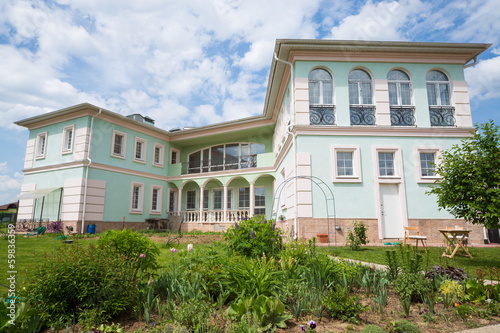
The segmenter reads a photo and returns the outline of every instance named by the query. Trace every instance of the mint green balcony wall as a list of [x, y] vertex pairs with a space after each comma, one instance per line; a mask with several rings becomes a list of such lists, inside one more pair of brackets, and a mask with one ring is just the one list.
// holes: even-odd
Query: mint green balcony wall
[[464, 81], [464, 72], [463, 65], [436, 64], [394, 63], [362, 62], [327, 62], [297, 61], [295, 67], [295, 77], [307, 79], [311, 70], [320, 67], [328, 70], [333, 75], [334, 89], [334, 102], [336, 106], [336, 125], [341, 126], [350, 126], [348, 83], [348, 75], [351, 70], [358, 68], [366, 70], [371, 76], [374, 81], [380, 79], [386, 80], [388, 72], [394, 69], [401, 69], [405, 71], [409, 74], [412, 81], [413, 97], [414, 104], [416, 108], [415, 112], [416, 124], [419, 127], [430, 127], [430, 122], [428, 110], [426, 83], [426, 73], [431, 70], [436, 69], [442, 69], [449, 77], [450, 81]]

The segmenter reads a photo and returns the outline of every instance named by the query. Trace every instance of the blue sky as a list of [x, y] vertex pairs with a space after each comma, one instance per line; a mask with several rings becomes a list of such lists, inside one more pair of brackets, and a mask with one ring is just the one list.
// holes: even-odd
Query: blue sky
[[76, 0], [3, 0], [0, 5], [0, 109], [2, 115], [0, 142], [0, 204], [12, 202], [20, 192], [27, 131], [13, 124], [15, 121], [84, 102], [88, 102], [121, 114], [140, 113], [155, 119], [158, 127], [166, 129], [187, 126], [197, 126], [261, 114], [275, 39], [285, 38], [349, 39], [492, 43], [492, 47], [480, 57], [477, 65], [466, 70], [474, 122], [483, 123], [492, 118], [500, 126], [500, 15], [498, 0], [431, 0], [367, 1], [307, 0]]

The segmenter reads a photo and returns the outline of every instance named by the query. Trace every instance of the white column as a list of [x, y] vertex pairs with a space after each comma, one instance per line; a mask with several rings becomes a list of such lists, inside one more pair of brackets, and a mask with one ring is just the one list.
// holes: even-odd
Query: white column
[[250, 217], [254, 215], [255, 199], [255, 193], [254, 183], [250, 183], [250, 213], [249, 215]]
[[180, 188], [178, 189], [177, 202], [177, 211], [180, 215], [182, 208], [182, 188]]
[[223, 191], [223, 201], [222, 199], [223, 205], [223, 217], [222, 222], [227, 222], [228, 218], [227, 205], [228, 204], [227, 197], [228, 189], [226, 184], [224, 184]]
[[200, 191], [199, 206], [199, 222], [204, 222], [203, 215], [204, 196], [204, 187], [200, 187]]

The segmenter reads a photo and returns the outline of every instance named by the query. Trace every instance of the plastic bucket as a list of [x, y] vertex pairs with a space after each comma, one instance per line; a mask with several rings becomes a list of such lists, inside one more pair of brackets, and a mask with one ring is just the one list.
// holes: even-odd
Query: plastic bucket
[[91, 234], [95, 234], [96, 228], [95, 224], [89, 224], [87, 229], [87, 233]]

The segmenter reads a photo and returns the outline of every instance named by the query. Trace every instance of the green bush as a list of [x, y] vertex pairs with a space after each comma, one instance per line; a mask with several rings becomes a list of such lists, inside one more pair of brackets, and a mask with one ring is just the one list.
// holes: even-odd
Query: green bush
[[325, 308], [325, 310], [329, 317], [356, 324], [360, 324], [360, 314], [365, 311], [366, 311], [366, 307], [361, 304], [358, 296], [351, 296], [346, 288], [335, 288], [328, 291], [323, 300], [323, 304]]
[[363, 222], [355, 221], [354, 224], [354, 229], [353, 231], [349, 229], [347, 237], [347, 243], [351, 248], [353, 250], [359, 250], [361, 246], [362, 245], [366, 245], [368, 242], [367, 232], [367, 228], [365, 224]]
[[276, 228], [274, 221], [268, 221], [262, 216], [257, 216], [250, 219], [240, 221], [226, 231], [224, 238], [227, 242], [229, 248], [238, 254], [254, 258], [264, 255], [269, 257], [276, 256], [282, 248], [283, 244], [280, 229]]
[[392, 333], [420, 333], [420, 329], [409, 321], [402, 319], [403, 320], [398, 320], [394, 322], [392, 322], [389, 326], [389, 332]]
[[133, 276], [135, 279], [138, 272], [150, 272], [158, 269], [157, 257], [160, 253], [157, 245], [146, 236], [143, 235], [130, 229], [117, 230], [115, 229], [109, 229], [100, 236], [98, 243], [104, 246], [109, 246], [113, 248], [126, 258], [135, 269]]
[[60, 326], [80, 321], [86, 325], [93, 326], [103, 323], [112, 317], [130, 308], [137, 296], [137, 286], [132, 278], [135, 270], [124, 257], [112, 248], [98, 245], [80, 246], [63, 246], [53, 253], [40, 260], [38, 266], [34, 267], [28, 277], [24, 296], [30, 303], [47, 325]]

